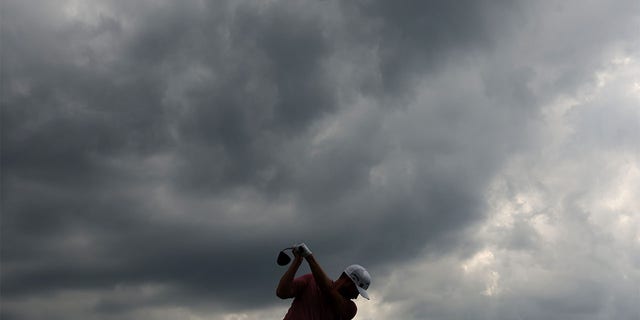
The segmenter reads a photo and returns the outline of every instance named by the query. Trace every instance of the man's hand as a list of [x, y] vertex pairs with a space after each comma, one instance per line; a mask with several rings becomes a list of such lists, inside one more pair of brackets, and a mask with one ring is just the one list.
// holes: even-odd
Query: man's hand
[[293, 250], [294, 254], [301, 257], [305, 258], [310, 255], [312, 254], [312, 253], [308, 247], [303, 243], [298, 244], [294, 245]]

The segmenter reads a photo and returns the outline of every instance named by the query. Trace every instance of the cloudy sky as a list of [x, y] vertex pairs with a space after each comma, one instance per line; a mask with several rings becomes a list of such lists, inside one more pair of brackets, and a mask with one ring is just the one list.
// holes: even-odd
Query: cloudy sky
[[370, 301], [358, 299], [358, 319], [640, 319], [640, 2], [636, 0], [459, 1], [305, 0], [168, 1], [1, 0], [2, 183], [0, 316], [3, 320], [70, 319], [202, 320], [281, 319], [291, 301], [276, 298], [275, 287], [285, 269], [274, 264], [279, 249], [305, 241], [331, 277], [337, 277], [345, 266], [356, 262], [368, 268], [373, 276]]

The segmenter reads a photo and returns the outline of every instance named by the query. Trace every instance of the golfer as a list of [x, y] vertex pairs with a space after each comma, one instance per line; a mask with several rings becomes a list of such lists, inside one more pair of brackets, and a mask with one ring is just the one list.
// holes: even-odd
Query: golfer
[[[315, 259], [308, 247], [304, 243], [294, 246], [293, 252], [296, 257], [280, 280], [275, 294], [282, 299], [295, 298], [283, 320], [348, 320], [354, 318], [357, 312], [357, 307], [351, 299], [355, 299], [359, 294], [368, 299], [367, 290], [371, 281], [369, 273], [361, 265], [352, 265], [346, 268], [337, 280], [333, 281], [328, 277]], [[294, 279], [297, 270], [306, 258], [312, 272]]]

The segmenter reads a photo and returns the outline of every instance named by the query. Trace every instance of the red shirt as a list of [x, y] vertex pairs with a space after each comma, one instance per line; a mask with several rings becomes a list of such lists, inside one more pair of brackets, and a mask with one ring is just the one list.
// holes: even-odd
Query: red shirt
[[293, 280], [294, 294], [294, 299], [288, 311], [283, 320], [348, 320], [353, 318], [356, 314], [357, 308], [354, 302], [345, 298], [347, 307], [346, 313], [341, 316], [335, 315], [328, 300], [329, 298], [323, 295], [316, 283], [312, 274], [306, 274]]

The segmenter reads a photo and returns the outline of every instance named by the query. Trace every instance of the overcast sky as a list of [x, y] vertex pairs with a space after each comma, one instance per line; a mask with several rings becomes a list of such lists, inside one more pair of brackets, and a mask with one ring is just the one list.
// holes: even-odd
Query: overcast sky
[[277, 299], [274, 288], [285, 269], [274, 264], [278, 250], [304, 240], [331, 277], [337, 277], [348, 264], [361, 263], [372, 273], [371, 300], [357, 299], [358, 319], [629, 319], [640, 319], [640, 0], [457, 1], [305, 0], [167, 1], [1, 0], [2, 183], [0, 317], [4, 320], [46, 320], [282, 319], [291, 301]]

